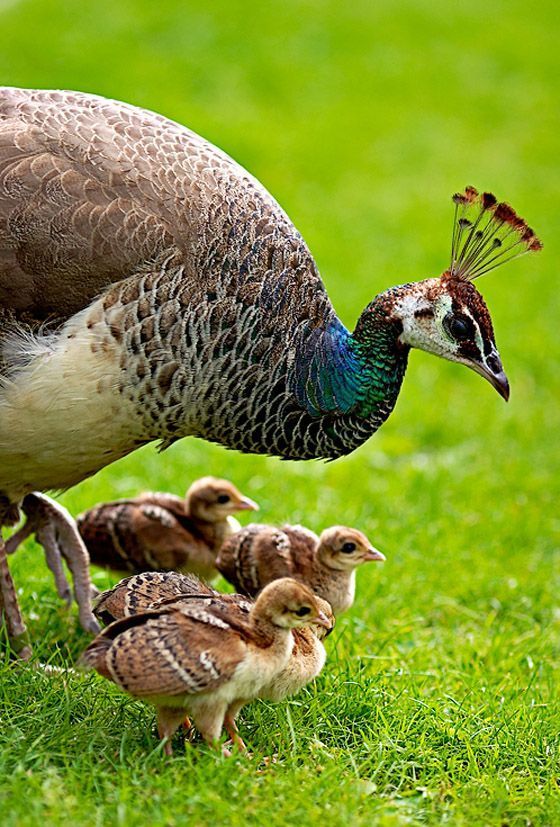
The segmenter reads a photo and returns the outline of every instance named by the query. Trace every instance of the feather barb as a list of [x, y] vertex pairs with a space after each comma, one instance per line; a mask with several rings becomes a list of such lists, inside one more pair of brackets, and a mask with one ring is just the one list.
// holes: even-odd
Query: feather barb
[[451, 264], [448, 273], [453, 277], [471, 281], [501, 265], [528, 252], [536, 252], [542, 248], [542, 244], [534, 232], [509, 204], [498, 201], [492, 193], [486, 192], [480, 193], [474, 187], [468, 186], [463, 193], [457, 193], [452, 197], [455, 207], [452, 237]]

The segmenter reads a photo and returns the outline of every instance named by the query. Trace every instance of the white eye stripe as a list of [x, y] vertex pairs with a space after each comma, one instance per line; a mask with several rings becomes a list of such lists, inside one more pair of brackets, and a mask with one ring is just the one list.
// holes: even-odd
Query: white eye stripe
[[480, 330], [479, 326], [476, 321], [474, 321], [475, 329], [475, 342], [479, 350], [481, 357], [483, 356], [484, 352], [484, 340]]
[[462, 306], [460, 309], [460, 312], [471, 320], [474, 328], [474, 340], [482, 357], [484, 353], [484, 340], [481, 332], [479, 323], [466, 306]]

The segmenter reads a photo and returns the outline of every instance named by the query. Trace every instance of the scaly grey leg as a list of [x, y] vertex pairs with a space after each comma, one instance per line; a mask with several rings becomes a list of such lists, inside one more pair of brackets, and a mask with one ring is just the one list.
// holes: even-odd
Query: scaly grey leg
[[72, 601], [72, 595], [62, 565], [63, 558], [67, 563], [72, 575], [75, 599], [78, 606], [80, 622], [85, 631], [97, 633], [100, 627], [91, 610], [92, 587], [90, 577], [88, 552], [80, 536], [73, 518], [65, 508], [45, 495], [35, 492], [25, 497], [21, 507], [27, 517], [27, 522], [23, 528], [18, 530], [9, 543], [9, 551], [13, 553], [21, 541], [34, 532], [36, 540], [45, 550], [47, 564], [53, 573], [58, 593], [68, 604]]
[[32, 656], [32, 649], [28, 642], [27, 631], [20, 609], [13, 580], [9, 569], [5, 544], [0, 535], [0, 616], [5, 619], [9, 642], [20, 658], [27, 660]]

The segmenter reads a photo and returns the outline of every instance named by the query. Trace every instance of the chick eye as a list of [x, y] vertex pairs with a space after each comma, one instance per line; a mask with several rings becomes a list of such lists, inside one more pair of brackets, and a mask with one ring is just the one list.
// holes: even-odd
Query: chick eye
[[348, 554], [351, 553], [356, 550], [356, 544], [352, 542], [347, 542], [345, 543], [344, 543], [341, 549], [342, 553]]
[[459, 341], [462, 341], [473, 337], [474, 332], [472, 322], [468, 319], [462, 316], [454, 316], [450, 314], [446, 317], [446, 326], [449, 333], [453, 338]]
[[217, 502], [220, 504], [224, 504], [230, 501], [231, 497], [227, 494], [219, 494], [217, 498]]
[[304, 606], [295, 611], [295, 614], [299, 617], [303, 617], [309, 614], [310, 614], [311, 610], [310, 607]]

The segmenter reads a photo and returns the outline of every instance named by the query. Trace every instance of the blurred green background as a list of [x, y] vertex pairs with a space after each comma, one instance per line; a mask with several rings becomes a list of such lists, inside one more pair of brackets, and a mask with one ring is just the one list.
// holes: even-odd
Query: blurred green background
[[[402, 0], [389, 3], [287, 0], [283, 3], [37, 0], [0, 0], [0, 79], [7, 85], [85, 90], [154, 109], [200, 132], [245, 165], [279, 200], [309, 243], [339, 315], [350, 327], [373, 294], [389, 286], [440, 273], [448, 264], [452, 210], [450, 194], [468, 184], [495, 191], [525, 216], [544, 241], [544, 251], [489, 274], [477, 284], [488, 302], [512, 392], [508, 406], [470, 370], [414, 352], [397, 408], [383, 429], [355, 455], [328, 465], [245, 457], [190, 439], [157, 456], [151, 446], [120, 462], [62, 497], [75, 514], [95, 502], [152, 488], [182, 493], [194, 477], [209, 473], [230, 477], [261, 504], [261, 520], [302, 522], [317, 530], [335, 522], [357, 525], [387, 554], [387, 564], [360, 572], [356, 605], [337, 625], [324, 678], [289, 704], [251, 707], [243, 727], [257, 755], [278, 752], [281, 760], [259, 775], [256, 759], [227, 762], [188, 748], [166, 766], [149, 731], [152, 714], [95, 679], [54, 679], [1, 665], [0, 797], [3, 823], [179, 824], [293, 822], [344, 824], [559, 824], [559, 705], [557, 695], [560, 619], [559, 433], [560, 429], [558, 233], [560, 85], [558, 8], [556, 3]], [[87, 641], [60, 608], [38, 548], [31, 544], [12, 561], [27, 616], [42, 659], [69, 663]], [[99, 586], [115, 581], [97, 570]]]

